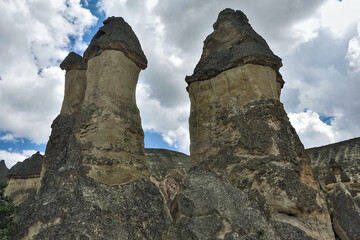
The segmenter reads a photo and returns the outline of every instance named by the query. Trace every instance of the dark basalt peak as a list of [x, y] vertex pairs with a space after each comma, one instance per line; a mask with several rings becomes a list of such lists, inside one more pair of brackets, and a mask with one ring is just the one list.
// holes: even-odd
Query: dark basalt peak
[[282, 87], [284, 83], [278, 69], [283, 65], [281, 59], [272, 52], [264, 39], [260, 35], [256, 33], [248, 22], [248, 20], [245, 14], [239, 10], [236, 11], [228, 8], [220, 12], [217, 21], [213, 24], [214, 32], [209, 35], [204, 42], [203, 52], [200, 60], [191, 76], [186, 76], [186, 81], [189, 85], [193, 82], [198, 81], [207, 80], [226, 70], [249, 63], [267, 66], [271, 67], [276, 71], [278, 76], [277, 79], [281, 84]]
[[23, 179], [24, 178], [28, 178], [39, 177], [41, 172], [42, 164], [43, 164], [44, 156], [39, 153], [41, 152], [38, 152], [34, 154], [29, 158], [25, 159], [23, 162], [19, 162], [14, 165], [10, 170], [8, 176], [8, 178], [19, 178]]
[[70, 52], [60, 65], [60, 69], [68, 71], [73, 70], [86, 70], [86, 65], [84, 64], [82, 56], [74, 52]]
[[124, 54], [137, 64], [141, 69], [145, 69], [147, 66], [147, 61], [146, 57], [143, 52], [139, 41], [136, 35], [129, 24], [121, 17], [116, 17], [112, 16], [103, 21], [104, 24], [93, 37], [88, 47], [84, 53], [84, 57], [85, 63], [91, 58], [100, 54], [104, 50], [118, 50], [124, 52]]
[[0, 183], [6, 183], [9, 170], [5, 164], [5, 162], [6, 161], [2, 160], [0, 162]]

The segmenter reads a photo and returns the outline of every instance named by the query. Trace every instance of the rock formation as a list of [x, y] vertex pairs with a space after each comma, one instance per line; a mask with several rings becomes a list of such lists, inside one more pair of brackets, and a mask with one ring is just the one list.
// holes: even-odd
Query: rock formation
[[5, 183], [7, 182], [7, 178], [9, 170], [5, 164], [5, 162], [6, 161], [2, 160], [0, 162], [0, 183]]
[[[282, 62], [270, 49], [265, 40], [252, 29], [246, 16], [240, 11], [225, 9], [219, 15], [214, 25], [214, 31], [205, 40], [202, 56], [192, 75], [186, 77], [191, 104], [190, 118], [191, 156], [163, 149], [144, 149], [144, 135], [135, 98], [135, 90], [140, 70], [146, 68], [147, 61], [136, 35], [123, 18], [109, 17], [99, 30], [82, 56], [71, 52], [59, 66], [66, 71], [64, 100], [59, 116], [54, 120], [41, 171], [41, 184], [34, 198], [23, 205], [18, 228], [14, 239], [165, 239], [169, 240], [206, 239], [262, 239], [266, 240], [315, 239], [360, 239], [358, 224], [359, 220], [359, 145], [334, 145], [330, 148], [310, 149], [306, 152], [289, 120], [279, 99], [284, 82], [279, 72]], [[314, 171], [321, 184], [315, 179], [311, 168], [309, 154], [313, 160]]]
[[[310, 157], [313, 170], [315, 175], [319, 180], [323, 185], [330, 174], [340, 174], [338, 177], [337, 182], [347, 182], [360, 183], [360, 138], [355, 138], [349, 140], [336, 143], [320, 147], [311, 148], [306, 150]], [[335, 167], [337, 164], [339, 167], [337, 171]]]
[[26, 200], [33, 197], [36, 193], [40, 184], [40, 175], [44, 157], [38, 152], [21, 162], [16, 163], [9, 171], [8, 176], [7, 186], [5, 190], [5, 194], [13, 199], [14, 204], [18, 205], [22, 203]]
[[135, 89], [140, 70], [146, 67], [147, 61], [136, 36], [129, 25], [121, 18], [111, 17], [104, 21], [104, 26], [100, 28], [82, 57], [70, 54], [60, 66], [66, 70], [66, 84], [64, 101], [62, 111], [52, 124], [52, 131], [45, 154], [46, 156], [42, 174], [41, 186], [35, 200], [29, 206], [27, 211], [23, 213], [20, 226], [15, 237], [19, 239], [145, 239], [149, 237], [153, 239], [160, 239], [166, 234], [171, 223], [171, 218], [162, 195], [155, 184], [151, 182], [145, 159], [143, 134], [139, 113], [135, 100]]
[[330, 219], [323, 195], [318, 184], [314, 179], [310, 165], [310, 161], [279, 100], [283, 80], [278, 70], [282, 66], [281, 59], [274, 55], [264, 40], [251, 27], [245, 15], [240, 11], [225, 9], [220, 14], [214, 25], [214, 32], [206, 38], [201, 58], [192, 75], [186, 78], [191, 103], [190, 126], [191, 153], [190, 158], [192, 167], [184, 182], [184, 190], [178, 198], [174, 220], [176, 228], [171, 234], [173, 239], [334, 239]]
[[359, 226], [360, 222], [360, 137], [337, 143], [315, 148], [307, 149], [307, 153], [309, 154], [314, 172], [319, 181], [326, 196], [335, 233], [340, 240], [360, 239], [360, 230]]

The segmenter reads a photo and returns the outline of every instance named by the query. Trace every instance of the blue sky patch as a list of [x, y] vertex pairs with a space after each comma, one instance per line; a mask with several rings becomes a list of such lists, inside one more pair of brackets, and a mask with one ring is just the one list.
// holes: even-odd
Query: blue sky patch
[[[11, 138], [12, 134], [9, 132], [5, 132], [1, 131], [0, 134], [0, 150], [4, 150], [10, 152], [21, 152], [24, 150], [34, 150], [42, 152], [45, 152], [46, 144], [41, 144], [39, 145], [32, 142], [28, 139], [26, 138]], [[18, 160], [21, 161], [21, 159]]]
[[161, 148], [168, 149], [176, 151], [178, 151], [178, 150], [164, 141], [161, 135], [161, 134], [154, 132], [149, 131], [145, 131], [145, 148]]
[[81, 3], [83, 7], [89, 9], [92, 14], [98, 18], [97, 24], [93, 25], [88, 31], [87, 30], [83, 36], [83, 41], [88, 44], [89, 44], [91, 40], [94, 35], [98, 30], [102, 25], [103, 27], [103, 22], [105, 19], [105, 14], [104, 12], [100, 12], [97, 6], [98, 1], [92, 0], [81, 0]]
[[331, 126], [332, 121], [336, 118], [333, 116], [320, 115], [320, 120], [326, 124], [330, 126]]

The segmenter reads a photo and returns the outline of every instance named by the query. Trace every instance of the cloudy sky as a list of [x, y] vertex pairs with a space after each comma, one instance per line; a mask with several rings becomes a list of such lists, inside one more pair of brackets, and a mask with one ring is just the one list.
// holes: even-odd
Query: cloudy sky
[[222, 0], [80, 0], [0, 0], [0, 159], [5, 159], [8, 168], [37, 151], [44, 152], [51, 130], [50, 126], [54, 118], [59, 114], [64, 90], [64, 72], [59, 68], [59, 64], [70, 50], [82, 54], [92, 37], [108, 16], [122, 16], [130, 24], [137, 35], [149, 62], [147, 70], [141, 72], [137, 92], [137, 101], [141, 114], [145, 137], [146, 147], [159, 147], [172, 149], [189, 153], [188, 115], [190, 105], [186, 90], [185, 75], [191, 75], [200, 57], [204, 40], [212, 31], [212, 26], [221, 10], [228, 7], [241, 10], [247, 15], [253, 28], [264, 37], [275, 54], [281, 57], [284, 65], [280, 70], [286, 83], [282, 91], [281, 99], [292, 123], [306, 147], [318, 146], [360, 136], [360, 102], [358, 95], [360, 88], [360, 0]]

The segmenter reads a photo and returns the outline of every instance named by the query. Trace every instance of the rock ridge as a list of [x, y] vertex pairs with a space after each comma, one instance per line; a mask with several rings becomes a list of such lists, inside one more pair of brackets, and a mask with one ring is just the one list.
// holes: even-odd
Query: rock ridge
[[36, 177], [34, 178], [40, 177], [41, 170], [44, 158], [44, 156], [38, 151], [29, 158], [28, 158], [21, 162], [16, 163], [10, 170], [8, 176], [8, 178], [17, 178], [22, 179]]

